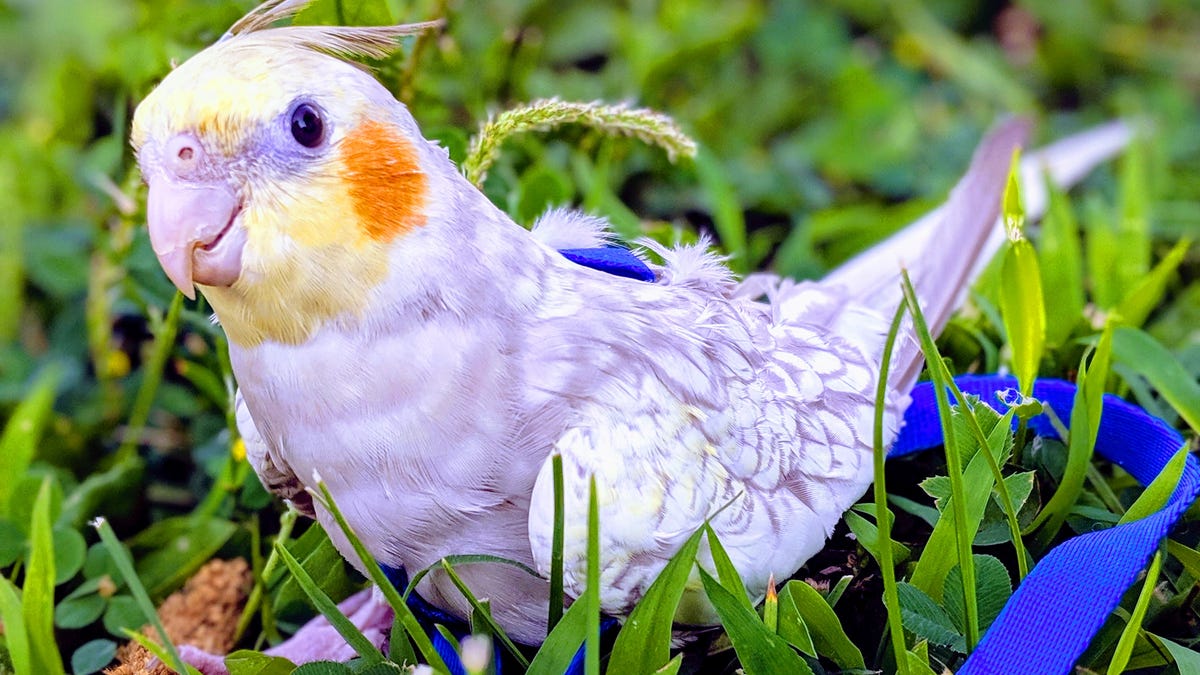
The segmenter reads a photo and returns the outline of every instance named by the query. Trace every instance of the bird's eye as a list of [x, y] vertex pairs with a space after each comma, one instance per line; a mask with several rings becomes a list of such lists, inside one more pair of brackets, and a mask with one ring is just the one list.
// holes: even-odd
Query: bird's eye
[[314, 148], [321, 144], [324, 139], [324, 123], [319, 112], [313, 105], [306, 103], [301, 103], [294, 108], [291, 117], [291, 132], [295, 140], [303, 146], [310, 148]]

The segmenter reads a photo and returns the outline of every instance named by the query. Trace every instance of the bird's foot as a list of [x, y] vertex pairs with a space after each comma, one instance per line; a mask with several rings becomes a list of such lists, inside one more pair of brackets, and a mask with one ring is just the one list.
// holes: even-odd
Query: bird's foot
[[[315, 661], [328, 661], [345, 662], [357, 656], [356, 652], [333, 627], [324, 616], [318, 616], [306, 624], [290, 638], [276, 646], [264, 651], [267, 655], [281, 657], [299, 665]], [[371, 587], [351, 596], [337, 606], [375, 647], [382, 647], [388, 637], [392, 623], [393, 612], [380, 592]], [[204, 675], [229, 675], [223, 656], [211, 653], [194, 646], [184, 645], [179, 648], [181, 658]]]
[[[298, 665], [314, 661], [325, 660], [345, 662], [359, 655], [333, 627], [324, 616], [318, 616], [306, 624], [289, 639], [270, 649], [264, 650], [266, 654], [285, 658]], [[338, 607], [375, 647], [382, 647], [390, 633], [393, 612], [380, 591], [372, 587], [359, 592], [344, 600]]]

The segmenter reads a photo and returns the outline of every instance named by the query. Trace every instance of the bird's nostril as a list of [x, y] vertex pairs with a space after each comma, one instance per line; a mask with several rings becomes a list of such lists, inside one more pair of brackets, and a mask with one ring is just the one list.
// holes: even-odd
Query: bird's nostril
[[204, 158], [204, 151], [195, 138], [188, 133], [181, 133], [172, 138], [164, 149], [164, 156], [168, 169], [180, 177], [189, 177], [199, 170]]

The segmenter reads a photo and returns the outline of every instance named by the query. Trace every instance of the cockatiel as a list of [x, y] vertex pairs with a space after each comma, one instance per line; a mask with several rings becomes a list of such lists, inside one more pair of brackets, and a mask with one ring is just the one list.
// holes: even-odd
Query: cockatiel
[[[382, 55], [417, 27], [273, 27], [306, 1], [267, 2], [238, 23], [223, 39], [175, 69], [136, 110], [132, 138], [149, 192], [148, 221], [152, 245], [168, 277], [190, 298], [199, 286], [228, 337], [237, 384], [237, 419], [252, 464], [267, 487], [313, 513], [349, 560], [357, 560], [329, 514], [303, 492], [317, 472], [378, 562], [416, 572], [451, 554], [487, 554], [515, 560], [549, 574], [553, 515], [550, 455], [561, 454], [565, 470], [565, 571], [568, 596], [584, 590], [588, 477], [595, 477], [599, 498], [602, 609], [615, 616], [626, 615], [681, 544], [709, 518], [751, 593], [761, 597], [770, 577], [787, 578], [820, 548], [842, 514], [870, 485], [874, 399], [885, 334], [898, 303], [900, 262], [908, 266], [935, 331], [944, 325], [972, 275], [999, 243], [998, 206], [1011, 155], [1026, 135], [1023, 122], [1004, 123], [980, 147], [967, 174], [941, 209], [820, 281], [799, 283], [759, 274], [739, 283], [703, 245], [669, 249], [646, 243], [665, 259], [651, 283], [612, 275], [571, 262], [555, 249], [601, 247], [609, 241], [603, 220], [565, 211], [550, 212], [530, 232], [516, 224], [461, 175], [443, 149], [423, 138], [410, 112], [368, 73], [342, 57]], [[533, 644], [545, 636], [548, 582], [509, 565], [462, 564], [461, 576], [514, 639]], [[1124, 143], [1126, 129], [1112, 125], [1052, 150], [1048, 167], [1060, 183], [1072, 181]], [[885, 441], [893, 440], [922, 359], [910, 329], [905, 328], [888, 386]], [[435, 571], [418, 587], [427, 602], [466, 617], [470, 607], [445, 576]], [[701, 592], [692, 588], [677, 619], [696, 624], [715, 620]]]

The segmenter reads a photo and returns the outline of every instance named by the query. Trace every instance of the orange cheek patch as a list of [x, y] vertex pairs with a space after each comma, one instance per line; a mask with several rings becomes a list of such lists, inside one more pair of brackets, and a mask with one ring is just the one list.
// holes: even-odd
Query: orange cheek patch
[[343, 179], [348, 183], [352, 205], [366, 234], [377, 241], [388, 241], [425, 223], [424, 206], [427, 188], [426, 178], [419, 166], [416, 151], [410, 142], [388, 126], [374, 121], [367, 121], [348, 133], [341, 145], [341, 154], [344, 168]]

